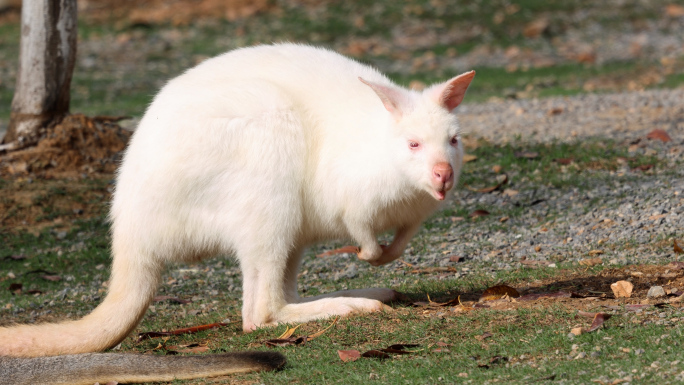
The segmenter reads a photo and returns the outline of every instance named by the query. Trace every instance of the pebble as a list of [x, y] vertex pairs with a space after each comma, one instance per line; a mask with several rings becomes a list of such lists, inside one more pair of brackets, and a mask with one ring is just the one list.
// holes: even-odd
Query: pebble
[[647, 297], [648, 298], [660, 298], [666, 296], [666, 294], [662, 286], [653, 286], [648, 290]]

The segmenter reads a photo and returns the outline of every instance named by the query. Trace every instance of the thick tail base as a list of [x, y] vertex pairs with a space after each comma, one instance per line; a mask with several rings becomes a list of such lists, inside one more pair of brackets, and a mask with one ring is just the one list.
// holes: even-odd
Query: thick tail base
[[0, 357], [0, 385], [47, 384], [81, 384], [106, 383], [112, 381], [120, 383], [170, 381], [177, 379], [189, 379], [255, 371], [265, 371], [279, 369], [285, 364], [286, 360], [282, 353], [254, 351], [212, 355], [180, 356], [153, 356], [133, 354], [81, 354], [52, 357], [20, 358]]

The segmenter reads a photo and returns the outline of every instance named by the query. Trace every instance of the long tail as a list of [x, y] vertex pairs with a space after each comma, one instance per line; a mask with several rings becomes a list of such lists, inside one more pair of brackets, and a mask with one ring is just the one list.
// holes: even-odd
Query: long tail
[[187, 379], [201, 377], [207, 377], [261, 370], [275, 370], [285, 365], [285, 358], [278, 352], [242, 352], [199, 356], [159, 356], [131, 354], [83, 354], [52, 357], [28, 358], [18, 358], [0, 357], [0, 385], [67, 384], [85, 384], [104, 383], [115, 381], [119, 383], [169, 381], [176, 379]]
[[27, 357], [52, 356], [57, 355], [96, 352], [115, 346], [125, 338], [137, 325], [147, 309], [159, 283], [161, 268], [161, 264], [146, 258], [138, 258], [134, 255], [122, 254], [114, 257], [108, 293], [102, 303], [90, 314], [79, 320], [52, 324], [20, 325], [0, 328], [0, 356]]

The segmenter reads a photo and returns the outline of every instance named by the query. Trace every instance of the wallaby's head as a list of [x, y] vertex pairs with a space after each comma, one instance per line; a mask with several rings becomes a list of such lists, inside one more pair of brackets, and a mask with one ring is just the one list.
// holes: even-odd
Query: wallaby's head
[[407, 175], [408, 179], [416, 188], [429, 192], [436, 200], [443, 201], [447, 192], [456, 184], [462, 165], [463, 152], [457, 120], [453, 111], [462, 101], [469, 85], [476, 74], [473, 70], [439, 84], [434, 85], [421, 92], [409, 91], [396, 87], [369, 82], [360, 78], [360, 80], [374, 90], [391, 116], [392, 152], [399, 170]]

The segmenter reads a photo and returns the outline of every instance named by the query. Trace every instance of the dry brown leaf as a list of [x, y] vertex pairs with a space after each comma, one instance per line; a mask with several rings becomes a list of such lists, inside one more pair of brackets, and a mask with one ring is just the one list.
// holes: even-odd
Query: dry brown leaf
[[488, 332], [486, 332], [482, 335], [475, 336], [476, 339], [480, 341], [484, 341], [485, 339], [493, 336], [493, 334]]
[[265, 345], [271, 347], [277, 347], [297, 345], [302, 345], [306, 344], [307, 340], [307, 336], [302, 336], [298, 337], [292, 337], [280, 339], [274, 339], [268, 340], [264, 342]]
[[337, 351], [338, 355], [343, 362], [350, 362], [355, 361], [361, 357], [361, 353], [357, 350], [339, 350]]
[[480, 302], [486, 301], [490, 301], [498, 299], [507, 296], [513, 298], [521, 297], [517, 290], [511, 287], [504, 285], [498, 285], [489, 288], [484, 291], [480, 298]]
[[561, 114], [564, 112], [564, 108], [562, 107], [555, 107], [553, 108], [552, 108], [547, 111], [547, 115], [552, 116]]
[[675, 17], [679, 17], [684, 16], [684, 6], [683, 6], [676, 4], [670, 4], [665, 7], [665, 12], [667, 16], [675, 18]]
[[193, 334], [198, 332], [222, 327], [227, 325], [230, 323], [213, 323], [211, 324], [203, 325], [187, 328], [177, 329], [172, 331], [166, 332], [147, 332], [138, 334], [137, 341], [138, 342], [148, 338], [163, 337], [175, 335]]
[[614, 283], [610, 286], [616, 298], [630, 298], [634, 287], [632, 283], [628, 281], [621, 280]]
[[671, 141], [671, 138], [667, 132], [661, 129], [654, 129], [646, 136], [648, 140], [649, 139], [659, 140], [663, 142], [667, 142]]
[[593, 256], [596, 255], [600, 255], [604, 253], [602, 250], [599, 250], [595, 249], [590, 251], [589, 252], [588, 254]]
[[596, 258], [584, 259], [579, 261], [580, 266], [581, 265], [590, 267], [602, 264], [603, 262], [601, 258], [597, 257]]
[[586, 317], [592, 317], [593, 319], [591, 326], [584, 332], [592, 332], [596, 330], [602, 326], [604, 322], [612, 317], [612, 315], [605, 313], [595, 313], [580, 311], [578, 311], [578, 315]]
[[548, 28], [549, 24], [549, 20], [546, 18], [540, 18], [531, 22], [526, 25], [523, 31], [523, 35], [528, 38], [537, 38]]
[[655, 166], [651, 164], [646, 164], [644, 165], [640, 165], [633, 168], [631, 169], [634, 171], [647, 171], [653, 168]]
[[684, 252], [684, 250], [678, 244], [676, 239], [674, 240], [673, 241], [673, 248], [675, 253], [679, 254], [683, 254]]
[[577, 336], [581, 335], [584, 331], [585, 330], [581, 327], [571, 328], [571, 333]]
[[196, 344], [183, 345], [179, 345], [166, 347], [167, 352], [174, 354], [177, 353], [183, 353], [185, 354], [190, 353], [194, 354], [199, 353], [203, 353], [208, 351], [211, 349], [207, 345], [203, 345], [194, 343]]
[[386, 359], [391, 357], [389, 354], [379, 350], [371, 350], [362, 354], [361, 356], [367, 358], [371, 358]]
[[470, 154], [464, 154], [463, 158], [463, 162], [466, 163], [474, 161], [477, 159], [477, 156]]
[[318, 337], [322, 335], [337, 323], [340, 318], [341, 317], [337, 317], [328, 327], [308, 336], [307, 337], [308, 340], [311, 340]]
[[282, 339], [291, 337], [294, 333], [302, 324], [301, 324], [291, 328], [288, 327], [286, 331], [278, 337], [278, 339]]
[[497, 176], [497, 181], [498, 183], [496, 185], [479, 189], [471, 188], [470, 186], [466, 186], [469, 190], [477, 192], [485, 193], [489, 193], [495, 191], [499, 189], [508, 182], [508, 178], [506, 174], [502, 174], [502, 175]]
[[474, 210], [469, 216], [472, 218], [477, 218], [487, 216], [491, 214], [486, 210]]
[[23, 284], [21, 283], [11, 283], [7, 289], [15, 294], [20, 294], [23, 288]]

